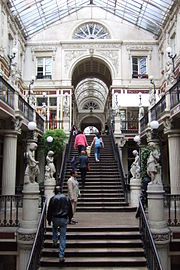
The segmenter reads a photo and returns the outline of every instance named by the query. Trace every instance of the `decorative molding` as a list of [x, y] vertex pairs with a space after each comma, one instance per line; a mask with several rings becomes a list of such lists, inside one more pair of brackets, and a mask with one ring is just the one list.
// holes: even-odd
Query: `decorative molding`
[[17, 238], [18, 241], [23, 241], [30, 242], [34, 241], [35, 235], [35, 233], [27, 234], [19, 233], [18, 231]]
[[154, 241], [159, 242], [165, 241], [169, 241], [170, 239], [170, 233], [168, 232], [164, 233], [158, 233], [160, 234], [156, 233], [152, 233]]
[[119, 60], [118, 62], [119, 58], [119, 54], [117, 50], [97, 50], [97, 54], [98, 53], [103, 56], [105, 56], [105, 58], [110, 60], [115, 68], [116, 68], [117, 73], [118, 72], [119, 64]]
[[93, 42], [92, 44], [86, 43], [79, 44], [75, 43], [74, 45], [74, 43], [62, 44], [62, 49], [72, 49], [72, 50], [76, 49], [89, 50], [90, 48], [93, 49], [120, 49], [122, 45], [120, 44], [122, 43], [112, 43], [114, 42], [108, 43], [104, 43], [98, 42], [100, 43], [95, 43]]
[[68, 50], [70, 51], [65, 51], [64, 56], [64, 62], [65, 72], [67, 72], [67, 69], [68, 71], [70, 65], [71, 65], [72, 60], [73, 60], [81, 56], [86, 54], [86, 50]]
[[58, 47], [53, 46], [49, 47], [51, 46], [47, 46], [43, 45], [45, 46], [40, 45], [42, 46], [32, 47], [31, 49], [32, 57], [32, 61], [34, 61], [35, 56], [39, 57], [39, 55], [47, 56], [46, 55], [45, 53], [48, 53], [49, 57], [50, 56], [49, 54], [50, 52], [53, 60], [54, 62], [55, 60], [55, 56], [57, 48]]
[[136, 51], [143, 52], [141, 51], [148, 52], [149, 60], [151, 60], [152, 52], [153, 48], [152, 46], [142, 45], [127, 45], [126, 48], [128, 52], [129, 57], [129, 61], [131, 59], [132, 51]]
[[164, 128], [164, 133], [166, 133], [172, 129], [172, 125], [171, 120], [168, 116], [163, 122]]

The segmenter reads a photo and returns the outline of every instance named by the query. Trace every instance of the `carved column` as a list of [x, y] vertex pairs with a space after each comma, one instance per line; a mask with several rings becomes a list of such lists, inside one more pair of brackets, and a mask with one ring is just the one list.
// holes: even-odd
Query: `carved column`
[[17, 151], [17, 138], [18, 134], [17, 131], [9, 130], [4, 134], [3, 157], [3, 161], [2, 176], [2, 195], [15, 195], [16, 175], [16, 171]]
[[180, 194], [180, 166], [179, 162], [180, 140], [180, 130], [169, 130], [168, 133], [168, 139], [169, 157], [169, 162], [170, 180], [171, 194]]

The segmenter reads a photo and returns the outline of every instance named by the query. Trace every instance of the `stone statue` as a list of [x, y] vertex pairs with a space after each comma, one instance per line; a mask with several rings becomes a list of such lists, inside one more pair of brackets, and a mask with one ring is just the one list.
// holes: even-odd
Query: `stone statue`
[[39, 162], [35, 160], [34, 156], [34, 152], [35, 152], [37, 148], [37, 144], [36, 143], [32, 143], [29, 145], [29, 149], [27, 153], [27, 166], [25, 171], [24, 184], [34, 183], [35, 181], [35, 179], [39, 173], [40, 173], [38, 164]]
[[45, 167], [45, 180], [52, 179], [54, 174], [56, 171], [53, 161], [54, 161], [53, 154], [54, 156], [54, 152], [50, 150], [47, 155], [46, 158], [47, 165]]
[[144, 115], [144, 107], [141, 105], [139, 108], [139, 119], [141, 119]]
[[154, 142], [150, 142], [149, 145], [151, 151], [149, 156], [147, 160], [147, 173], [148, 175], [151, 179], [151, 183], [149, 184], [162, 184], [161, 180], [160, 171], [159, 157], [160, 157], [159, 151], [158, 151]]
[[36, 98], [33, 92], [33, 90], [30, 90], [29, 103], [34, 109], [36, 106]]
[[165, 69], [165, 73], [167, 84], [168, 85], [173, 83], [174, 81], [173, 66], [171, 62], [169, 61], [167, 61]]
[[156, 102], [156, 95], [155, 95], [153, 87], [150, 87], [149, 100], [150, 106], [153, 106]]
[[69, 117], [69, 108], [67, 99], [65, 99], [64, 106], [64, 111], [63, 109], [64, 115], [64, 117], [67, 117], [65, 118]]
[[46, 116], [46, 103], [43, 102], [42, 104], [41, 113], [42, 118], [44, 118], [45, 120]]
[[137, 150], [133, 150], [133, 152], [132, 152], [135, 157], [135, 159], [131, 166], [130, 173], [131, 171], [132, 177], [131, 179], [133, 180], [134, 179], [140, 179], [140, 158], [138, 154], [138, 151]]

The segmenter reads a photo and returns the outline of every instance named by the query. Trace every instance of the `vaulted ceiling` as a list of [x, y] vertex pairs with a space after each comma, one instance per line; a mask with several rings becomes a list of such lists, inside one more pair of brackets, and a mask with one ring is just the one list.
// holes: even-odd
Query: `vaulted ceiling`
[[113, 14], [118, 17], [150, 32], [157, 36], [158, 36], [162, 28], [164, 23], [170, 12], [172, 6], [177, 0], [86, 0], [18, 0], [8, 0], [8, 4], [10, 8], [15, 19], [18, 20], [21, 29], [24, 33], [25, 37], [30, 36], [43, 29], [45, 29], [49, 26], [58, 21], [60, 21], [64, 18], [73, 13], [77, 13], [77, 19], [78, 17], [78, 10], [89, 7], [90, 9], [98, 7], [106, 12], [103, 14], [109, 13]]

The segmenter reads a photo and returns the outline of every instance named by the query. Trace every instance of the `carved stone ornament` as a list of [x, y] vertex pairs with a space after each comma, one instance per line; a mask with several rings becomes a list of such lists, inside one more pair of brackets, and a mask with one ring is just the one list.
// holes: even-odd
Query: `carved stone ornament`
[[105, 58], [110, 60], [115, 68], [116, 68], [117, 73], [118, 71], [119, 63], [118, 61], [119, 55], [117, 50], [97, 50], [97, 54], [98, 53], [101, 55], [105, 56]]
[[67, 71], [71, 65], [71, 62], [77, 58], [81, 56], [86, 54], [86, 50], [68, 50], [70, 51], [65, 51], [65, 61], [64, 59], [65, 63], [64, 65], [65, 67], [65, 72], [67, 72]]
[[164, 128], [164, 132], [167, 132], [171, 130], [172, 126], [170, 118], [166, 118], [164, 122], [163, 121]]
[[174, 79], [173, 66], [171, 62], [172, 61], [167, 61], [165, 69], [165, 74], [167, 85], [172, 85], [174, 83]]
[[146, 133], [147, 142], [150, 142], [148, 141], [152, 140], [152, 134], [151, 130], [147, 130]]
[[39, 135], [37, 131], [33, 131], [33, 137], [34, 141], [36, 141], [37, 143], [38, 139], [38, 135]]
[[[94, 43], [93, 41], [93, 45], [92, 43], [91, 48], [98, 49], [109, 49], [109, 50], [113, 48], [114, 49], [120, 49], [121, 47], [121, 42], [115, 43], [103, 43], [105, 42], [101, 43]], [[88, 43], [86, 44], [73, 43], [71, 44], [67, 43], [69, 44], [62, 44], [62, 48], [65, 49], [73, 49], [71, 50], [77, 49], [75, 50], [80, 49], [85, 49], [89, 50], [89, 45]]]
[[128, 52], [129, 58], [130, 59], [132, 54], [131, 51], [144, 51], [148, 52], [149, 60], [151, 60], [151, 56], [153, 48], [152, 46], [140, 45], [127, 45], [126, 48]]
[[157, 233], [153, 233], [153, 237], [154, 241], [158, 242], [165, 241], [169, 241], [170, 239], [170, 234], [168, 231], [167, 233], [163, 233], [157, 234], [159, 233], [155, 234]]
[[125, 144], [127, 140], [125, 137], [121, 137], [119, 140], [119, 147], [122, 147], [120, 148], [124, 147]]
[[35, 233], [28, 234], [18, 233], [17, 236], [18, 240], [23, 241], [31, 242], [34, 241], [35, 235]]
[[13, 120], [14, 124], [14, 127], [15, 131], [19, 132], [20, 133], [21, 133], [22, 119], [18, 117], [17, 117]]

